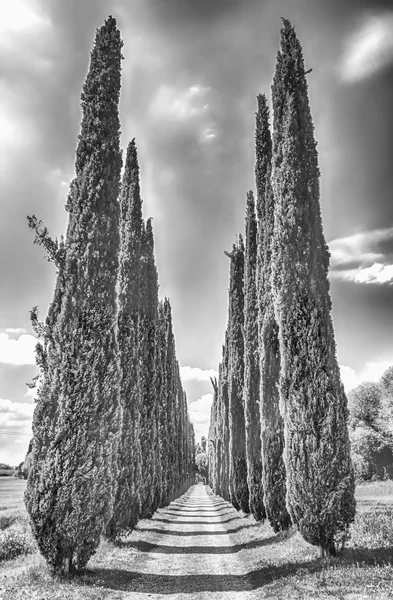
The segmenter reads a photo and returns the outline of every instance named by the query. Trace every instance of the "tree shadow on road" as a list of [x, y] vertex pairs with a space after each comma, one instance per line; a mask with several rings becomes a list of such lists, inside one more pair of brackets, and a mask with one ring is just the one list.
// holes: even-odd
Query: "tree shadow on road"
[[191, 524], [198, 525], [205, 524], [210, 525], [227, 523], [232, 521], [241, 519], [243, 517], [237, 516], [233, 517], [219, 521], [204, 520], [190, 521], [182, 520], [177, 518], [175, 519], [155, 518], [150, 521], [152, 522], [156, 522], [174, 524], [182, 524], [193, 525]]
[[282, 540], [279, 536], [275, 535], [268, 538], [254, 540], [240, 544], [232, 544], [229, 546], [173, 546], [157, 544], [142, 540], [138, 541], [129, 541], [119, 542], [119, 547], [133, 548], [143, 552], [151, 552], [162, 554], [216, 554], [235, 554], [241, 550], [254, 549], [274, 544], [280, 543]]
[[[198, 530], [194, 531], [178, 531], [169, 529], [151, 528], [136, 528], [136, 531], [145, 532], [149, 532], [161, 534], [181, 537], [200, 536], [209, 536], [213, 535], [217, 536], [225, 536], [229, 534], [237, 533], [244, 529], [257, 526], [260, 523], [256, 522], [250, 522], [244, 524], [240, 526], [229, 529], [223, 530], [216, 530], [202, 531]], [[177, 523], [177, 521], [171, 523]]]
[[[83, 577], [81, 582], [85, 584], [120, 591], [130, 591], [149, 594], [149, 593], [172, 594], [180, 593], [195, 594], [199, 592], [220, 592], [251, 591], [293, 575], [299, 572], [317, 573], [326, 569], [329, 564], [327, 560], [314, 559], [310, 561], [300, 561], [277, 566], [273, 565], [267, 565], [242, 575], [211, 575], [205, 574], [185, 575], [149, 574], [130, 570], [110, 569], [98, 569], [94, 571], [88, 571]], [[357, 564], [375, 566], [389, 564], [393, 564], [392, 548], [379, 548], [377, 549], [366, 549], [352, 550], [345, 552], [341, 559], [336, 559], [338, 564], [348, 565]]]

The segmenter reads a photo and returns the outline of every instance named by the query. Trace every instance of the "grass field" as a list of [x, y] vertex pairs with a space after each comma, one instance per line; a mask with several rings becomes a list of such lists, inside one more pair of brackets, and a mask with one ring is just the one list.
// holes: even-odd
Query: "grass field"
[[[44, 561], [36, 550], [31, 536], [22, 501], [25, 482], [18, 480], [0, 481], [0, 528], [19, 536], [22, 549], [29, 554], [0, 562], [0, 598], [7, 600], [70, 600], [98, 600], [150, 598], [181, 598], [238, 599], [307, 600], [391, 600], [393, 596], [393, 481], [369, 483], [357, 486], [357, 517], [351, 529], [351, 537], [342, 555], [334, 559], [319, 559], [318, 549], [307, 544], [296, 531], [276, 537], [268, 524], [256, 523], [252, 517], [233, 511], [231, 542], [244, 568], [245, 575], [240, 577], [230, 573], [220, 582], [220, 590], [216, 592], [211, 579], [200, 580], [202, 576], [188, 575], [189, 593], [177, 595], [176, 578], [172, 576], [172, 580], [161, 596], [162, 580], [153, 575], [136, 576], [132, 572], [140, 561], [157, 561], [157, 555], [151, 556], [144, 548], [154, 546], [154, 521], [141, 521], [124, 546], [115, 546], [103, 541], [96, 555], [90, 560], [88, 573], [71, 582], [56, 581], [51, 578]], [[2, 542], [0, 536], [0, 561]]]
[[22, 479], [11, 478], [7, 477], [0, 477], [0, 512], [7, 509], [24, 508], [23, 496], [26, 485], [26, 481]]
[[16, 469], [1, 469], [0, 467], [0, 479], [4, 477], [13, 477], [16, 472]]

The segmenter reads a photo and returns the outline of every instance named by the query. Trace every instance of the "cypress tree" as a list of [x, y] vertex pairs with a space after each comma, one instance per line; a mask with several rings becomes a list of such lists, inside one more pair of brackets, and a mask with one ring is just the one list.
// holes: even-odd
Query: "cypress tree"
[[139, 417], [140, 413], [138, 387], [138, 319], [140, 300], [141, 273], [142, 233], [143, 228], [142, 207], [139, 179], [139, 168], [136, 144], [134, 138], [128, 145], [120, 199], [120, 248], [118, 282], [119, 289], [118, 306], [118, 336], [121, 376], [120, 396], [123, 413], [118, 459], [119, 470], [118, 475], [118, 485], [113, 516], [107, 528], [107, 536], [116, 537], [123, 529], [132, 529], [137, 522], [140, 512], [140, 501], [139, 492], [141, 484], [141, 449], [139, 435], [140, 421]]
[[274, 222], [274, 200], [271, 182], [271, 168], [272, 146], [269, 124], [269, 112], [265, 95], [258, 95], [258, 110], [256, 116], [256, 134], [255, 138], [256, 158], [255, 172], [257, 196], [258, 234], [258, 265], [257, 269], [258, 305], [258, 326], [260, 369], [260, 412], [262, 455], [262, 479], [265, 509], [270, 523], [275, 532], [288, 528], [291, 522], [286, 506], [286, 476], [283, 458], [284, 438], [284, 426], [279, 407], [279, 393], [280, 357], [278, 337], [278, 327], [274, 315], [271, 288], [271, 246]]
[[70, 214], [65, 244], [64, 263], [60, 267], [55, 294], [54, 320], [46, 348], [46, 380], [40, 394], [33, 424], [34, 442], [32, 465], [25, 498], [33, 529], [40, 550], [55, 572], [60, 573], [83, 569], [99, 544], [101, 534], [112, 513], [117, 474], [117, 436], [121, 415], [119, 396], [120, 375], [117, 339], [116, 275], [118, 268], [119, 233], [119, 217], [118, 198], [121, 166], [119, 104], [122, 41], [114, 19], [110, 16], [97, 32], [87, 75], [81, 96], [82, 120], [75, 165], [76, 176], [71, 185], [67, 208]]
[[228, 334], [226, 333], [225, 343], [223, 347], [223, 351], [222, 362], [219, 366], [219, 419], [220, 425], [218, 447], [218, 459], [219, 493], [225, 500], [230, 501], [231, 497], [230, 490], [230, 467], [231, 463], [230, 450], [230, 428], [229, 405], [229, 353]]
[[217, 444], [218, 440], [217, 421], [218, 395], [218, 383], [216, 378], [211, 378], [211, 381], [213, 389], [213, 397], [210, 415], [210, 419], [208, 437], [208, 462], [209, 484], [215, 494], [217, 491]]
[[157, 507], [158, 489], [158, 458], [159, 454], [157, 425], [156, 418], [156, 364], [157, 360], [156, 343], [156, 327], [158, 304], [158, 291], [157, 272], [154, 260], [154, 240], [151, 220], [149, 219], [142, 231], [142, 274], [140, 288], [140, 312], [138, 330], [138, 383], [140, 398], [140, 440], [142, 457], [141, 518], [151, 516]]
[[244, 405], [247, 469], [247, 478], [249, 494], [249, 505], [250, 511], [257, 521], [264, 519], [266, 515], [263, 500], [261, 438], [261, 431], [259, 401], [259, 387], [260, 381], [258, 343], [258, 314], [256, 281], [257, 259], [257, 226], [255, 210], [254, 194], [250, 191], [247, 195], [246, 221], [245, 260], [244, 295]]
[[163, 308], [165, 324], [165, 346], [166, 350], [165, 355], [164, 373], [165, 381], [165, 399], [164, 404], [166, 411], [165, 419], [167, 428], [166, 433], [165, 446], [166, 462], [165, 493], [165, 498], [171, 495], [175, 492], [175, 480], [176, 458], [174, 449], [175, 441], [175, 392], [176, 388], [175, 375], [175, 353], [174, 338], [172, 326], [172, 319], [171, 308], [169, 300], [165, 297]]
[[173, 415], [174, 419], [174, 438], [173, 442], [174, 462], [174, 492], [178, 491], [180, 484], [180, 459], [179, 446], [180, 404], [180, 396], [182, 392], [179, 367], [176, 357], [176, 354], [174, 353], [173, 361], [174, 365], [174, 388], [173, 393], [174, 411]]
[[239, 243], [233, 246], [232, 253], [227, 255], [231, 258], [230, 278], [229, 301], [229, 356], [228, 381], [229, 385], [228, 393], [229, 403], [229, 456], [230, 464], [229, 473], [231, 497], [231, 501], [236, 508], [249, 513], [249, 497], [247, 481], [245, 426], [243, 394], [244, 376], [244, 339], [243, 335], [244, 321], [244, 246], [242, 236], [239, 236]]
[[319, 546], [322, 554], [334, 554], [337, 542], [345, 540], [346, 533], [355, 513], [354, 478], [351, 462], [347, 422], [347, 400], [340, 379], [332, 321], [328, 279], [329, 253], [323, 234], [319, 198], [319, 171], [314, 129], [309, 104], [302, 48], [290, 23], [284, 19], [281, 31], [281, 49], [278, 54], [272, 90], [274, 115], [273, 174], [275, 205], [272, 268], [274, 310], [278, 324], [281, 361], [280, 392], [284, 421], [285, 448], [284, 455], [287, 477], [287, 504], [292, 519], [307, 542]]
[[167, 346], [166, 342], [167, 338], [167, 330], [166, 309], [164, 301], [160, 301], [158, 308], [158, 320], [157, 343], [158, 356], [157, 381], [157, 392], [159, 400], [157, 406], [159, 413], [158, 425], [161, 473], [161, 483], [160, 504], [164, 504], [168, 494], [167, 488], [168, 468], [168, 454], [169, 450], [168, 439], [168, 415], [167, 404], [168, 400], [167, 387]]

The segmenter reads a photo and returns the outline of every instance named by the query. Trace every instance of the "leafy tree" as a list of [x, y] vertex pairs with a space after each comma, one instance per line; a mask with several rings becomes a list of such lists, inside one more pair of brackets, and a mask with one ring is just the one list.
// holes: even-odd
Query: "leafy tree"
[[198, 473], [199, 473], [204, 477], [208, 478], [208, 457], [206, 453], [204, 452], [200, 452], [202, 453], [196, 454], [195, 461], [196, 468]]
[[350, 413], [350, 434], [352, 454], [356, 477], [363, 479], [393, 477], [393, 432], [389, 426], [389, 415], [386, 409], [386, 383], [389, 379], [389, 373], [386, 372], [379, 383], [368, 382], [361, 384], [347, 395]]
[[247, 477], [249, 496], [249, 507], [256, 520], [263, 520], [266, 516], [265, 508], [263, 502], [261, 440], [261, 431], [259, 401], [259, 388], [260, 380], [258, 342], [258, 312], [256, 278], [257, 256], [257, 226], [255, 210], [254, 194], [250, 191], [247, 195], [246, 221], [245, 262], [244, 291], [244, 404], [247, 470]]
[[245, 427], [243, 394], [244, 376], [244, 339], [243, 335], [244, 321], [244, 246], [242, 236], [239, 236], [239, 243], [234, 245], [231, 254], [227, 253], [231, 260], [230, 275], [228, 336], [229, 348], [228, 379], [228, 395], [229, 401], [228, 405], [229, 427], [229, 468], [228, 473], [230, 485], [231, 501], [236, 508], [249, 513], [249, 498], [247, 478]]
[[380, 386], [376, 383], [371, 382], [367, 382], [361, 384], [354, 390], [348, 394], [348, 400], [351, 424], [355, 427], [357, 422], [362, 421], [367, 425], [374, 427], [380, 415], [381, 409], [382, 391]]
[[337, 541], [343, 542], [355, 514], [354, 483], [347, 424], [347, 400], [340, 379], [332, 321], [328, 274], [329, 254], [323, 233], [319, 200], [319, 171], [314, 129], [310, 110], [302, 49], [293, 27], [284, 19], [281, 31], [281, 49], [278, 53], [272, 91], [274, 116], [273, 169], [272, 175], [275, 204], [272, 268], [274, 311], [278, 323], [281, 361], [280, 392], [284, 422], [284, 456], [287, 478], [287, 504], [292, 521], [297, 524], [302, 535], [310, 543], [319, 546], [322, 554], [334, 554]]
[[259, 95], [256, 119], [255, 149], [256, 155], [255, 173], [257, 196], [258, 241], [257, 276], [258, 325], [260, 372], [260, 409], [262, 464], [262, 478], [261, 487], [264, 493], [264, 505], [270, 523], [275, 532], [289, 528], [291, 521], [286, 506], [286, 476], [283, 458], [284, 438], [284, 429], [283, 420], [279, 407], [280, 354], [278, 336], [278, 326], [274, 315], [271, 285], [271, 247], [274, 223], [274, 199], [271, 181], [272, 144], [269, 123], [269, 111], [265, 95]]
[[55, 292], [44, 331], [44, 341], [37, 349], [37, 357], [43, 379], [33, 420], [33, 457], [25, 498], [33, 529], [40, 550], [55, 572], [62, 573], [83, 569], [99, 544], [100, 536], [112, 513], [117, 479], [117, 439], [121, 416], [119, 397], [120, 376], [117, 339], [116, 275], [118, 268], [119, 234], [119, 216], [118, 197], [122, 162], [119, 142], [120, 128], [118, 109], [119, 102], [122, 40], [114, 18], [109, 17], [97, 32], [87, 75], [81, 96], [82, 120], [75, 162], [76, 176], [71, 185], [67, 206], [69, 220], [63, 255], [58, 265], [59, 270]]
[[381, 380], [381, 386], [383, 394], [384, 395], [393, 398], [393, 365], [389, 367], [388, 367], [386, 371], [383, 373]]

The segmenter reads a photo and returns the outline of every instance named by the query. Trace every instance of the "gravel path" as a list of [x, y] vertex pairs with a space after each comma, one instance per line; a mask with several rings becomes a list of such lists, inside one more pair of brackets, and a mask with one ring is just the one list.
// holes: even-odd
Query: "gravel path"
[[133, 548], [137, 548], [139, 552], [125, 569], [126, 563], [115, 574], [112, 569], [106, 576], [101, 572], [101, 584], [105, 582], [105, 587], [115, 589], [107, 596], [108, 600], [155, 599], [180, 600], [208, 599], [213, 600], [244, 600], [255, 596], [250, 593], [252, 586], [246, 573], [246, 565], [242, 564], [237, 556], [238, 549], [234, 543], [233, 537], [239, 529], [239, 515], [230, 504], [211, 494], [210, 490], [200, 483], [178, 500], [171, 503], [167, 508], [157, 511], [151, 520], [143, 522], [140, 541], [129, 543]]

